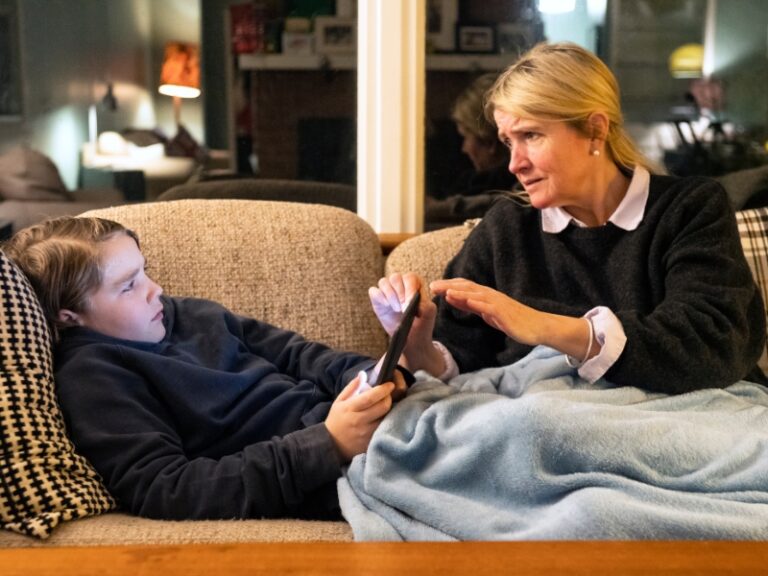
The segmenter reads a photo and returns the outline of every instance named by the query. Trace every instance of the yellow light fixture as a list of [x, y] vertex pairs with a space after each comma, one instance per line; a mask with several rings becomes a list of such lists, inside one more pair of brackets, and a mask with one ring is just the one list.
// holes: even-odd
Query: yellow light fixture
[[681, 46], [674, 50], [670, 56], [668, 62], [669, 70], [673, 77], [678, 78], [701, 78], [704, 58], [704, 49], [703, 45], [695, 43], [690, 43]]
[[165, 47], [164, 59], [161, 71], [160, 85], [158, 90], [162, 94], [174, 97], [174, 115], [176, 123], [180, 125], [180, 116], [181, 98], [197, 98], [200, 94], [200, 71], [198, 49], [197, 45], [183, 42], [168, 42]]

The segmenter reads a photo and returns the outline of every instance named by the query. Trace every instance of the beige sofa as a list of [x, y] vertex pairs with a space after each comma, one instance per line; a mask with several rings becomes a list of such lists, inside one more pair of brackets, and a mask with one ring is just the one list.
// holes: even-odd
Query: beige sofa
[[[199, 296], [218, 300], [238, 312], [248, 314], [297, 331], [336, 347], [377, 355], [384, 350], [387, 339], [370, 308], [366, 291], [385, 271], [414, 270], [431, 279], [439, 276], [447, 260], [456, 252], [471, 229], [469, 225], [440, 230], [406, 240], [386, 257], [382, 254], [379, 237], [369, 225], [352, 212], [331, 206], [251, 200], [181, 200], [157, 203], [129, 205], [94, 211], [90, 214], [118, 220], [137, 231], [154, 276], [169, 294]], [[338, 541], [351, 541], [352, 533], [345, 522], [315, 522], [291, 520], [161, 521], [136, 518], [117, 511], [60, 523], [46, 540], [0, 530], [0, 548], [166, 544]], [[764, 289], [767, 284], [759, 271], [768, 257], [763, 240], [767, 210], [742, 213], [739, 218], [745, 250]]]

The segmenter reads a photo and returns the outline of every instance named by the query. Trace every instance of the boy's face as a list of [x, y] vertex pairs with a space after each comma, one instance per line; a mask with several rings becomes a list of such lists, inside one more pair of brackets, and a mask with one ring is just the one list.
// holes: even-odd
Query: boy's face
[[101, 284], [89, 299], [89, 306], [86, 311], [76, 314], [75, 318], [78, 323], [106, 335], [127, 340], [147, 342], [159, 342], [165, 336], [165, 328], [163, 324], [163, 308], [159, 298], [163, 289], [145, 274], [145, 260], [135, 241], [126, 234], [117, 234], [100, 245], [103, 280]]

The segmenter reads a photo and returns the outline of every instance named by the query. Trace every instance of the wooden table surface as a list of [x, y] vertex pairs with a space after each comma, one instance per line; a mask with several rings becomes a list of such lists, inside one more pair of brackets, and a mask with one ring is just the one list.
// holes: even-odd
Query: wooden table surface
[[612, 575], [737, 575], [768, 574], [768, 543], [734, 542], [509, 542], [503, 543], [472, 542], [468, 543], [311, 543], [151, 546], [0, 549], [0, 575], [7, 576], [49, 574], [59, 576], [161, 575], [172, 576], [266, 574], [316, 575], [320, 576], [373, 575], [379, 576], [417, 574], [421, 576], [483, 575]]

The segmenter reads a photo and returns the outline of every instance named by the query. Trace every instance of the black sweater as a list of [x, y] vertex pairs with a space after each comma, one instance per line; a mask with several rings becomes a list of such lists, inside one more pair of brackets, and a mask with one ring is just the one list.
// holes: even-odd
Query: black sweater
[[133, 513], [154, 518], [183, 519], [274, 517], [278, 516], [333, 517], [339, 508], [334, 484], [342, 469], [324, 422], [333, 399], [358, 371], [372, 366], [371, 359], [355, 354], [338, 352], [262, 322], [237, 316], [216, 303], [194, 299], [163, 298], [167, 334], [159, 344], [139, 343], [111, 338], [83, 328], [67, 329], [57, 350], [55, 381], [68, 429], [79, 452], [90, 460], [122, 507]]
[[[446, 269], [445, 277], [464, 277], [499, 290], [538, 310], [579, 317], [595, 306], [607, 306], [619, 317], [628, 340], [617, 362], [607, 371], [606, 378], [613, 383], [672, 393], [708, 387], [723, 387], [747, 376], [753, 370], [765, 344], [766, 326], [762, 300], [743, 255], [734, 216], [721, 185], [707, 179], [652, 176], [644, 218], [636, 230], [627, 232], [609, 223], [601, 227], [581, 228], [571, 224], [559, 234], [543, 233], [539, 211], [506, 199], [498, 202], [487, 214]], [[439, 299], [435, 339], [443, 342], [453, 354], [462, 372], [512, 363], [531, 350], [485, 324], [479, 317], [458, 312]]]

